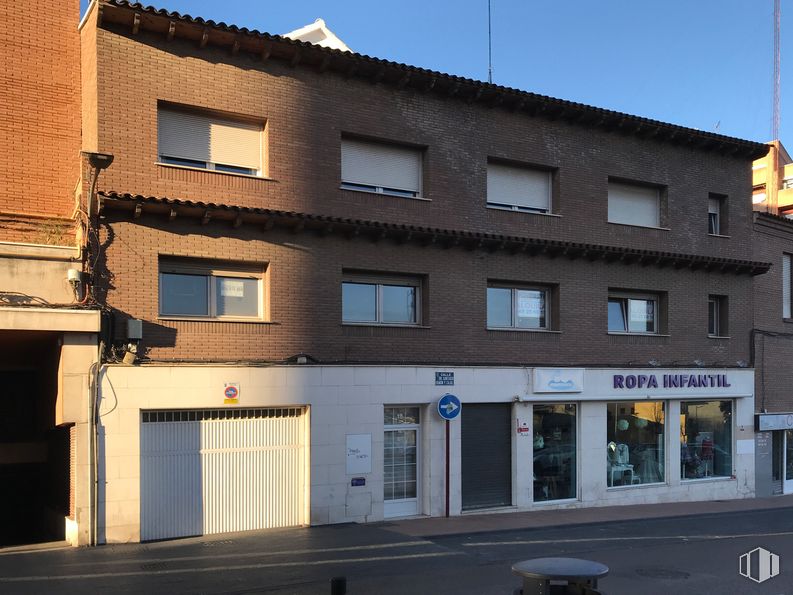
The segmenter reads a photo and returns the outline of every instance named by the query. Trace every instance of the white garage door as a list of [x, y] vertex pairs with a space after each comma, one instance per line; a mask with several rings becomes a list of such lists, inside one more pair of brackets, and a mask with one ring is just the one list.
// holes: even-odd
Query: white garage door
[[304, 408], [258, 408], [209, 410], [143, 411], [141, 422], [141, 540], [149, 540], [300, 525], [305, 524], [306, 494], [306, 454], [307, 416]]

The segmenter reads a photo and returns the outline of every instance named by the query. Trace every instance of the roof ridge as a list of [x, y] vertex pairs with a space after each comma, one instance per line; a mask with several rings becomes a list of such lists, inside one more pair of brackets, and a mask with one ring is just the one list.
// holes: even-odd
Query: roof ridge
[[253, 36], [283, 44], [349, 59], [357, 60], [403, 70], [408, 74], [413, 73], [429, 76], [475, 87], [481, 90], [488, 90], [538, 102], [576, 111], [592, 113], [607, 117], [620, 118], [639, 124], [639, 129], [644, 125], [665, 129], [673, 134], [681, 133], [704, 140], [727, 144], [746, 150], [753, 159], [766, 154], [769, 147], [763, 143], [714, 133], [650, 118], [545, 95], [512, 87], [505, 86], [375, 57], [350, 51], [343, 51], [293, 39], [280, 35], [247, 28], [181, 13], [158, 8], [127, 0], [99, 0], [102, 6], [106, 6], [142, 12], [184, 22], [215, 28], [221, 30]]

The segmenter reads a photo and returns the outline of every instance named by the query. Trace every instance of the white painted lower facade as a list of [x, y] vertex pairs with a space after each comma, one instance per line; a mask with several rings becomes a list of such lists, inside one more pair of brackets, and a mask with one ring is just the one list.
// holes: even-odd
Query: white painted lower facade
[[[520, 368], [379, 366], [287, 366], [253, 367], [182, 365], [105, 366], [101, 376], [99, 493], [100, 541], [127, 542], [148, 537], [140, 528], [151, 521], [142, 502], [142, 441], [149, 443], [142, 430], [142, 415], [158, 411], [275, 408], [305, 408], [302, 444], [305, 468], [300, 470], [301, 487], [289, 496], [299, 511], [280, 525], [381, 521], [386, 514], [442, 516], [446, 514], [446, 427], [436, 410], [437, 400], [447, 392], [462, 400], [462, 417], [475, 410], [473, 404], [504, 404], [512, 427], [504, 427], [511, 462], [511, 500], [501, 510], [522, 510], [754, 497], [754, 371], [745, 369], [544, 369]], [[666, 421], [663, 431], [663, 480], [636, 486], [631, 479], [640, 475], [639, 468], [614, 475], [607, 433], [607, 403], [662, 401]], [[534, 502], [537, 494], [549, 495], [547, 486], [538, 486], [534, 406], [550, 404], [573, 404], [575, 433], [573, 498]], [[690, 401], [729, 402], [723, 423], [729, 426], [730, 469], [721, 468], [721, 477], [708, 476], [708, 461], [698, 463], [705, 471], [703, 478], [681, 479], [681, 458], [681, 401], [695, 415]], [[416, 499], [385, 500], [384, 450], [387, 443], [409, 444], [415, 438]], [[448, 502], [450, 515], [464, 514], [461, 418], [450, 422]], [[419, 423], [405, 426], [413, 435], [384, 423], [384, 410], [399, 406], [419, 408]], [[704, 460], [712, 450], [713, 433], [699, 432], [696, 440]], [[664, 387], [668, 376], [687, 377], [693, 386]], [[453, 373], [453, 385], [436, 385], [436, 372]], [[229, 384], [238, 387], [238, 401], [228, 402], [224, 391]], [[264, 482], [273, 481], [265, 470], [250, 471]], [[245, 472], [245, 462], [236, 458], [231, 465]], [[209, 480], [223, 483], [222, 473]], [[556, 430], [546, 428], [550, 441]], [[247, 505], [256, 507], [260, 497]], [[386, 438], [389, 429], [398, 432]]]

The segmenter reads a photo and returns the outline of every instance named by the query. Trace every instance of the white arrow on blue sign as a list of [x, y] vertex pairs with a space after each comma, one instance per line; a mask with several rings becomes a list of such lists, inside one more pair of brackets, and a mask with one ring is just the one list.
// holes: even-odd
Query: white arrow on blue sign
[[446, 420], [453, 420], [459, 416], [461, 412], [461, 403], [458, 397], [449, 393], [443, 395], [439, 401], [437, 407], [439, 415]]

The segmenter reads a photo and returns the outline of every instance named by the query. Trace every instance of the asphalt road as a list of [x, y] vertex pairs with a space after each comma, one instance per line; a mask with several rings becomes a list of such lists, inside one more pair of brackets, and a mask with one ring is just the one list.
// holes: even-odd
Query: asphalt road
[[[410, 537], [396, 532], [387, 523], [270, 531], [156, 543], [0, 555], [0, 593], [146, 593], [209, 593], [330, 594], [330, 577], [347, 576], [349, 595], [434, 594], [511, 595], [521, 582], [509, 572], [513, 562], [536, 557], [559, 556], [579, 557], [604, 563], [612, 570], [599, 586], [608, 595], [758, 594], [793, 595], [793, 508], [705, 516], [608, 523], [427, 538]], [[780, 575], [760, 585], [738, 575], [738, 555], [761, 545], [780, 556]]]

